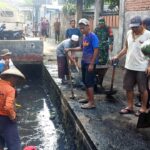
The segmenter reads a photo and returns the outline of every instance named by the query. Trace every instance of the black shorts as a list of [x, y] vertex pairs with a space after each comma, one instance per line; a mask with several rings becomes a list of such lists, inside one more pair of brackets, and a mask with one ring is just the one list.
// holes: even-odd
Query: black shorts
[[128, 91], [129, 91], [133, 90], [135, 85], [136, 85], [137, 83], [138, 87], [139, 92], [145, 92], [143, 91], [147, 90], [147, 76], [145, 72], [141, 71], [135, 71], [126, 69], [125, 72], [123, 83], [123, 88]]
[[87, 88], [94, 87], [95, 83], [95, 65], [93, 71], [89, 72], [88, 70], [89, 64], [82, 64], [82, 80], [85, 85]]

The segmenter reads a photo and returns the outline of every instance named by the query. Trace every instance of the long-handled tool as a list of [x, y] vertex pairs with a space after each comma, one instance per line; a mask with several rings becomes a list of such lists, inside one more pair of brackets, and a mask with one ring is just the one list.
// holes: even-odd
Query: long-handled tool
[[105, 90], [105, 94], [108, 96], [110, 96], [114, 94], [116, 94], [117, 90], [116, 91], [113, 87], [115, 75], [115, 71], [117, 64], [118, 66], [119, 60], [114, 60], [112, 63], [113, 68], [112, 72], [111, 85], [109, 90]]
[[75, 100], [76, 98], [73, 90], [73, 86], [72, 79], [71, 70], [69, 62], [69, 57], [67, 51], [66, 53], [66, 58], [68, 67], [69, 77], [70, 84], [71, 88], [71, 95], [70, 99], [71, 99]]

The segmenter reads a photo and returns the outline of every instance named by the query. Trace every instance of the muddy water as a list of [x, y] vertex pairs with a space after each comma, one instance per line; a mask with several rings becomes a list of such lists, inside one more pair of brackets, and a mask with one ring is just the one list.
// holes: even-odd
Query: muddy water
[[37, 146], [38, 150], [71, 150], [75, 149], [74, 144], [70, 139], [68, 139], [62, 125], [61, 120], [57, 111], [53, 105], [49, 97], [46, 92], [41, 80], [35, 79], [37, 80], [31, 80], [27, 81], [23, 87], [18, 87], [17, 89], [19, 92], [17, 99], [17, 103], [21, 104], [22, 107], [17, 110], [18, 114], [18, 121], [20, 137], [21, 137], [22, 147], [26, 145], [33, 145]]

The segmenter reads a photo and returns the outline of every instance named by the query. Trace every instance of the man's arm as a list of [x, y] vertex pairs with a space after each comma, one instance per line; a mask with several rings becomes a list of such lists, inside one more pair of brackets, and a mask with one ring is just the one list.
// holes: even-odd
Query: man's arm
[[80, 47], [76, 47], [74, 48], [65, 48], [65, 52], [74, 51], [81, 51], [83, 49]]
[[99, 49], [98, 48], [94, 48], [94, 52], [93, 56], [89, 65], [88, 71], [91, 72], [89, 71], [93, 71], [94, 66], [96, 58], [98, 57], [99, 53]]
[[4, 108], [7, 112], [9, 116], [9, 117], [11, 120], [15, 120], [16, 118], [16, 114], [14, 106], [15, 108], [14, 103], [15, 105], [15, 90], [10, 90], [8, 93], [7, 97], [6, 98], [6, 102]]
[[109, 44], [109, 51], [112, 52], [113, 50], [113, 45], [114, 39], [113, 32], [111, 27], [109, 27], [109, 36], [108, 40]]
[[127, 41], [126, 39], [125, 46], [113, 59], [119, 59], [127, 53], [128, 46]]

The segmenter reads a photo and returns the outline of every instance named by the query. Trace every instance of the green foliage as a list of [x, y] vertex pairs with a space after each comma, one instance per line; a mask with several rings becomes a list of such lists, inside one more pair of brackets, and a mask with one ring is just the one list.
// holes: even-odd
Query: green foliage
[[68, 14], [69, 13], [71, 15], [75, 14], [76, 9], [76, 5], [71, 3], [67, 3], [67, 4], [63, 6], [63, 12], [64, 14]]
[[109, 3], [109, 9], [111, 9], [111, 10], [115, 8], [117, 5], [119, 9], [119, 0], [104, 0], [104, 3], [107, 2]]
[[35, 0], [24, 0], [24, 2], [28, 5], [33, 5], [34, 1], [37, 1]]
[[12, 5], [4, 2], [0, 2], [0, 9], [9, 9], [12, 10], [16, 8], [12, 7]]
[[95, 0], [85, 0], [84, 3], [84, 7], [87, 8], [91, 7], [91, 4], [92, 6], [95, 2]]

